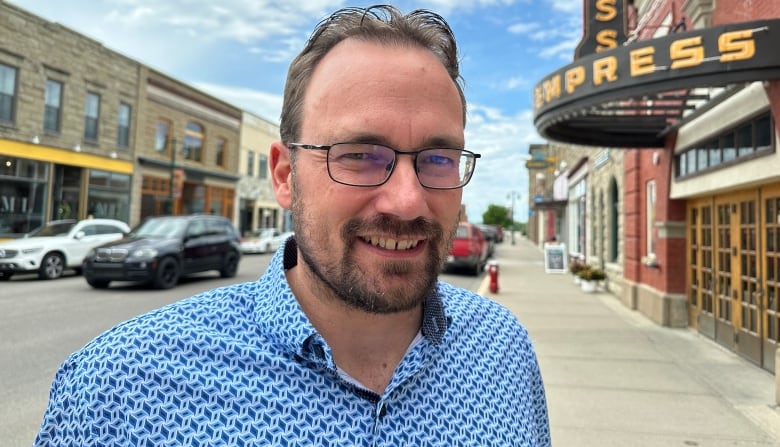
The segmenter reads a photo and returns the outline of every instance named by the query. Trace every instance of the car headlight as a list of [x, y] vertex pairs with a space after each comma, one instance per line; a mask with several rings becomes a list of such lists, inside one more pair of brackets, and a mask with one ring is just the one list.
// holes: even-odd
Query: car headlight
[[43, 250], [43, 247], [42, 247], [38, 246], [40, 247], [36, 247], [26, 248], [19, 251], [24, 254], [31, 254], [39, 252]]
[[136, 258], [147, 259], [151, 259], [155, 258], [158, 254], [158, 250], [154, 248], [148, 247], [144, 247], [146, 248], [141, 248], [136, 250], [132, 253], [131, 257]]

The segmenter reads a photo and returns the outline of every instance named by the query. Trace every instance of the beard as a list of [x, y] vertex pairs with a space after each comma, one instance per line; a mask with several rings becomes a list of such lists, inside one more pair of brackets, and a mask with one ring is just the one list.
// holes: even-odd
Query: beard
[[[454, 237], [457, 219], [447, 232], [436, 222], [422, 218], [406, 221], [385, 215], [379, 215], [368, 220], [356, 218], [350, 219], [339, 231], [340, 244], [333, 247], [329, 240], [332, 230], [317, 224], [315, 217], [306, 215], [304, 206], [298, 198], [292, 198], [293, 224], [299, 251], [315, 283], [315, 289], [335, 297], [352, 308], [375, 314], [389, 314], [411, 310], [423, 304], [426, 298], [434, 289], [446, 255]], [[365, 243], [357, 236], [362, 234], [412, 235], [425, 238], [426, 257], [423, 263], [398, 260], [362, 263], [355, 259], [353, 245]]]

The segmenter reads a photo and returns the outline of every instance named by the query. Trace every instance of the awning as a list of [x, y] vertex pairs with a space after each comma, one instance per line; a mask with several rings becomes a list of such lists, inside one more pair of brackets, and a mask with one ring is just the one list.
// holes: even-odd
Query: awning
[[582, 145], [629, 148], [664, 147], [664, 136], [688, 114], [711, 100], [706, 89], [754, 81], [780, 79], [780, 52], [777, 48], [780, 38], [780, 19], [773, 19], [729, 24], [668, 35], [660, 38], [632, 42], [623, 46], [584, 57], [556, 71], [537, 84], [534, 90], [534, 123], [539, 133], [549, 140]]

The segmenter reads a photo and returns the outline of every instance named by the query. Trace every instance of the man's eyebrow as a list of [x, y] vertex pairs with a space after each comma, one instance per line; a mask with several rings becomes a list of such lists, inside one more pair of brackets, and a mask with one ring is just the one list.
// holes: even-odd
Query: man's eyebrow
[[414, 148], [400, 148], [396, 147], [385, 137], [381, 135], [372, 133], [360, 133], [354, 134], [347, 138], [342, 138], [335, 140], [338, 142], [344, 142], [363, 143], [384, 145], [401, 150], [410, 150], [426, 148], [449, 148], [460, 149], [464, 146], [459, 139], [455, 139], [445, 136], [434, 136], [426, 138], [422, 144]]

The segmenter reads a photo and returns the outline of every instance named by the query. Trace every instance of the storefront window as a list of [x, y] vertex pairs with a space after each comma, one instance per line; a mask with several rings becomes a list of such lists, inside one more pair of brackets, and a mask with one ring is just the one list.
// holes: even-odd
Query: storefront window
[[88, 204], [87, 214], [92, 217], [99, 218], [110, 218], [128, 222], [129, 218], [130, 186], [130, 175], [109, 172], [97, 170], [91, 170], [89, 175]]
[[48, 163], [10, 157], [0, 156], [0, 234], [23, 234], [43, 225], [47, 199]]

